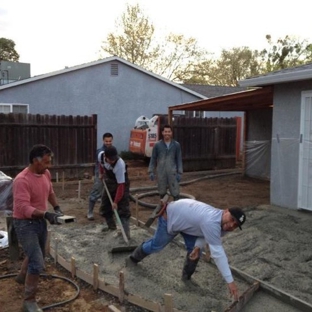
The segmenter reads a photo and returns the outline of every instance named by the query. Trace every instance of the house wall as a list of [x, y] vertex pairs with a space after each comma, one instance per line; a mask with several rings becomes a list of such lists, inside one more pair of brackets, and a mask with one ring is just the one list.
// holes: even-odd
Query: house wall
[[[114, 136], [114, 144], [119, 152], [127, 150], [130, 132], [139, 116], [144, 115], [149, 118], [155, 113], [166, 114], [170, 105], [181, 104], [198, 100], [198, 97], [116, 60], [91, 66], [81, 69], [64, 73], [6, 89], [0, 90], [0, 103], [22, 103], [29, 104], [29, 113], [33, 114], [66, 115], [87, 115], [98, 114], [97, 145], [102, 146], [102, 136], [104, 132], [111, 132]], [[118, 64], [118, 76], [111, 76], [111, 63]]]
[[271, 146], [272, 124], [272, 108], [266, 109], [254, 110], [246, 112], [247, 136], [245, 143], [245, 172], [247, 176], [265, 179], [270, 179], [271, 153]]
[[300, 124], [301, 100], [301, 91], [312, 90], [312, 80], [276, 85], [274, 89], [273, 129], [272, 130], [272, 146], [271, 169], [271, 203], [279, 206], [291, 208], [297, 208], [298, 186], [299, 154]]

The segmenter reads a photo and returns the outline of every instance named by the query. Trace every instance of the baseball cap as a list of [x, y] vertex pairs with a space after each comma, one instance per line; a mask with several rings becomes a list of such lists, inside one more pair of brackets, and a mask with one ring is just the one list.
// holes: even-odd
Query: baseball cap
[[118, 159], [118, 154], [117, 149], [113, 146], [108, 146], [110, 147], [106, 147], [105, 150], [104, 155], [105, 153], [105, 157], [112, 161], [114, 161]]
[[242, 230], [242, 228], [241, 227], [246, 220], [246, 216], [242, 209], [235, 207], [231, 207], [233, 208], [229, 208], [229, 210], [231, 214], [235, 219], [237, 222], [240, 229]]

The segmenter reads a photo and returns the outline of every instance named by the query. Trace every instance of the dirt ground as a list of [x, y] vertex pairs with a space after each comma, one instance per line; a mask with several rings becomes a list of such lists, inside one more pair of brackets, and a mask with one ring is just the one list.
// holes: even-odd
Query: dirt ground
[[[232, 206], [242, 207], [246, 211], [247, 220], [243, 230], [230, 233], [224, 240], [224, 246], [229, 259], [230, 265], [243, 271], [307, 302], [312, 303], [312, 277], [311, 214], [272, 206], [269, 205], [269, 182], [245, 177], [232, 171], [226, 176], [221, 172], [184, 173], [180, 192], [194, 196], [197, 199], [222, 209]], [[99, 274], [107, 282], [118, 286], [118, 274], [121, 269], [125, 272], [126, 290], [157, 302], [162, 302], [164, 293], [173, 294], [176, 308], [186, 311], [221, 311], [231, 303], [227, 293], [227, 289], [220, 275], [213, 265], [202, 261], [195, 272], [192, 285], [183, 285], [180, 278], [185, 251], [174, 244], [158, 254], [147, 258], [135, 268], [130, 268], [125, 265], [126, 254], [113, 255], [108, 251], [112, 247], [124, 244], [122, 238], [115, 233], [105, 234], [101, 231], [103, 219], [98, 213], [99, 203], [96, 207], [95, 221], [88, 221], [86, 217], [88, 196], [92, 185], [92, 180], [62, 182], [54, 183], [54, 188], [59, 200], [60, 205], [65, 214], [75, 216], [77, 222], [58, 226], [50, 226], [52, 237], [61, 239], [60, 253], [66, 260], [75, 257], [79, 267], [90, 273], [94, 262], [100, 266]], [[79, 297], [64, 305], [53, 308], [53, 311], [108, 311], [107, 305], [113, 304], [122, 311], [146, 311], [130, 304], [119, 305], [117, 299], [100, 291], [93, 291], [92, 287], [74, 278], [74, 281], [80, 288]], [[48, 306], [60, 301], [65, 301], [75, 296], [76, 291], [72, 284], [65, 280], [57, 278], [44, 279], [40, 282], [39, 301], [40, 306]], [[23, 287], [17, 284], [12, 277], [0, 278], [0, 312], [19, 311], [22, 303]], [[129, 176], [131, 180], [132, 195], [150, 192], [147, 188], [154, 188], [156, 183], [148, 180], [146, 163], [138, 161], [129, 162]], [[10, 262], [7, 249], [2, 249], [0, 253], [0, 276], [17, 273], [20, 262]], [[68, 278], [72, 280], [69, 273], [54, 263], [53, 259], [47, 257], [46, 273]], [[131, 229], [131, 245], [139, 244], [150, 235], [133, 225]], [[139, 219], [145, 222], [153, 209], [139, 206]], [[155, 203], [159, 200], [157, 195], [142, 198], [143, 202]], [[237, 279], [239, 290], [243, 292], [249, 285]], [[136, 204], [131, 202], [132, 215], [136, 216]], [[5, 230], [4, 223], [0, 216], [0, 230]], [[218, 174], [219, 177], [209, 178], [212, 174]], [[151, 273], [156, 270], [156, 274]]]

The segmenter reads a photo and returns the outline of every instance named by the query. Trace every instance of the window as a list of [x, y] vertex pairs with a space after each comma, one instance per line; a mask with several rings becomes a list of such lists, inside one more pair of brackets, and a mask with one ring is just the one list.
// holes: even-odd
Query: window
[[27, 104], [14, 104], [0, 103], [0, 113], [23, 113], [27, 114], [29, 110], [29, 105]]
[[12, 105], [12, 112], [15, 113], [26, 113], [24, 114], [28, 113], [28, 105]]
[[194, 117], [204, 117], [204, 112], [202, 111], [195, 111], [194, 113]]
[[186, 111], [185, 114], [185, 116], [190, 117], [205, 117], [204, 112], [202, 111]]
[[11, 112], [11, 108], [10, 105], [4, 105], [0, 104], [0, 113], [9, 113]]

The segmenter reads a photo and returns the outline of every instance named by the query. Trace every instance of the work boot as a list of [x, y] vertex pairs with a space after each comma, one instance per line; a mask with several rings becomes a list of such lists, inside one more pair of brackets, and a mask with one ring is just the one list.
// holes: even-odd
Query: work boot
[[149, 255], [144, 252], [142, 246], [143, 248], [143, 243], [135, 249], [129, 257], [129, 258], [132, 262], [136, 264], [141, 261], [147, 256]]
[[182, 281], [185, 281], [190, 280], [191, 277], [193, 273], [194, 273], [198, 263], [199, 259], [199, 258], [195, 260], [191, 260], [189, 257], [190, 253], [187, 253], [182, 273]]
[[94, 220], [93, 209], [94, 211], [95, 202], [89, 199], [89, 205], [87, 217], [89, 221]]
[[23, 261], [21, 267], [21, 269], [19, 273], [15, 278], [15, 281], [20, 284], [25, 284], [26, 277], [28, 266], [28, 264], [29, 260], [27, 256], [26, 256]]
[[43, 310], [37, 305], [36, 298], [35, 298], [37, 290], [39, 279], [39, 275], [29, 274], [26, 275], [25, 288], [25, 294], [23, 306], [23, 312], [43, 312]]
[[103, 229], [102, 227], [102, 232], [106, 232], [111, 230], [112, 231], [116, 230], [117, 228], [116, 224], [113, 218], [106, 218], [106, 225], [105, 223]]
[[126, 235], [128, 239], [129, 241], [130, 239], [130, 220], [125, 218], [121, 218], [121, 222]]

